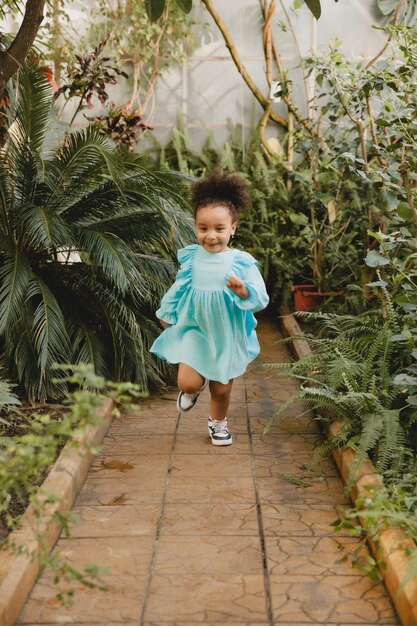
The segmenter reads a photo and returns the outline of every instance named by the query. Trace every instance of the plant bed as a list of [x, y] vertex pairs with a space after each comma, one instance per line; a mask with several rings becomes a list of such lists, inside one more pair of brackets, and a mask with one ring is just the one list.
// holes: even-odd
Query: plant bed
[[92, 449], [100, 444], [111, 422], [114, 402], [111, 398], [104, 398], [102, 405], [96, 411], [97, 420], [94, 424], [75, 431], [73, 439], [66, 443], [40, 488], [36, 504], [32, 501], [21, 518], [19, 526], [8, 537], [8, 545], [18, 549], [15, 553], [11, 550], [2, 554], [0, 569], [0, 625], [5, 626], [13, 626], [35, 582], [40, 569], [40, 554], [51, 551], [57, 540], [61, 531], [60, 519], [69, 512], [83, 485], [93, 458]]
[[[409, 562], [406, 551], [417, 547], [414, 541], [399, 528], [385, 528], [381, 524], [375, 541], [369, 541], [370, 547], [378, 563], [385, 563], [380, 571], [388, 591], [404, 626], [417, 626], [417, 580], [411, 579], [404, 585], [402, 584], [407, 574]], [[384, 490], [383, 480], [368, 457], [360, 465], [356, 471], [354, 481], [350, 490], [350, 495], [353, 502], [360, 496], [365, 498], [370, 489]], [[299, 360], [312, 353], [306, 339], [301, 338], [303, 333], [294, 316], [287, 309], [281, 308], [279, 321], [284, 336], [298, 337], [292, 343], [296, 355]], [[338, 448], [333, 451], [333, 456], [343, 479], [346, 485], [356, 460], [355, 452], [349, 448]], [[334, 421], [328, 429], [329, 436], [334, 437], [340, 429], [340, 422]]]
[[[6, 419], [2, 418], [3, 422], [0, 429], [0, 437], [7, 439], [12, 437], [31, 433], [31, 416], [35, 413], [38, 415], [49, 415], [53, 421], [60, 421], [68, 409], [65, 405], [55, 404], [51, 405], [47, 404], [36, 405], [28, 404], [19, 404], [18, 412], [14, 418], [14, 413], [8, 415]], [[43, 471], [40, 476], [32, 478], [27, 489], [23, 489], [19, 496], [13, 492], [9, 494], [10, 500], [6, 510], [0, 516], [0, 546], [2, 545], [14, 526], [15, 521], [19, 519], [29, 505], [31, 489], [38, 487], [43, 483], [52, 467], [52, 463], [48, 468]], [[64, 442], [57, 447], [56, 459], [64, 446]], [[12, 521], [10, 525], [10, 517]]]

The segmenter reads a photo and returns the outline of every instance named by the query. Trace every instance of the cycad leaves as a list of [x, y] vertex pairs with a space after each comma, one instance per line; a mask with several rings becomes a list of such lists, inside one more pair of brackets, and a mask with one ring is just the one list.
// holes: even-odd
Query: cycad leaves
[[45, 283], [39, 277], [34, 277], [30, 285], [26, 296], [30, 299], [38, 300], [38, 304], [34, 312], [32, 324], [32, 334], [34, 347], [38, 356], [38, 363], [41, 373], [42, 378], [44, 377], [48, 368], [55, 362], [68, 362], [70, 355], [70, 350], [65, 321], [64, 316], [58, 303], [54, 295]]
[[72, 349], [72, 354], [71, 358], [72, 362], [77, 364], [82, 363], [93, 363], [95, 374], [108, 377], [108, 369], [106, 363], [105, 348], [97, 333], [92, 329], [81, 323], [71, 323], [69, 332]]
[[23, 145], [27, 145], [33, 153], [39, 152], [42, 146], [49, 121], [49, 114], [51, 106], [52, 89], [50, 85], [45, 79], [43, 72], [37, 67], [29, 63], [25, 63], [19, 70], [19, 95], [14, 114], [14, 122], [9, 131], [14, 139], [14, 145], [18, 148], [22, 149]]
[[20, 209], [19, 222], [16, 226], [16, 231], [22, 244], [26, 247], [36, 250], [51, 251], [63, 246], [67, 247], [71, 246], [72, 239], [70, 231], [67, 226], [56, 213], [44, 206], [34, 205], [28, 205]]
[[45, 80], [34, 70], [22, 70], [18, 75], [22, 80], [15, 92], [19, 99], [13, 104], [18, 118], [9, 134], [9, 142], [0, 152], [0, 332], [3, 345], [3, 363], [25, 389], [30, 399], [44, 399], [62, 393], [63, 387], [52, 382], [51, 365], [55, 362], [92, 362], [97, 372], [115, 379], [132, 379], [145, 384], [148, 377], [160, 383], [154, 362], [144, 356], [144, 336], [147, 345], [156, 332], [151, 305], [168, 286], [173, 274], [173, 249], [192, 242], [188, 218], [179, 208], [185, 206], [180, 180], [168, 172], [159, 171], [143, 157], [120, 150], [95, 128], [87, 128], [68, 135], [60, 148], [47, 155], [41, 153], [49, 105]]
[[8, 255], [4, 257], [3, 264], [0, 268], [0, 334], [4, 333], [10, 324], [12, 324], [20, 317], [26, 297], [27, 288], [32, 275], [29, 262], [24, 252], [17, 247], [15, 247], [13, 255]]
[[100, 268], [113, 284], [116, 287], [125, 293], [129, 286], [135, 275], [133, 257], [131, 250], [122, 240], [112, 233], [104, 233], [96, 231], [88, 231], [87, 229], [80, 233], [79, 243], [88, 254], [91, 261]]
[[101, 183], [106, 176], [120, 190], [120, 176], [123, 169], [123, 162], [114, 150], [114, 145], [96, 129], [89, 127], [68, 135], [64, 144], [56, 153], [48, 165], [46, 173], [48, 185], [52, 191], [48, 204], [55, 207], [61, 212], [74, 200], [73, 195], [82, 189], [85, 193], [90, 187], [95, 189], [101, 177]]

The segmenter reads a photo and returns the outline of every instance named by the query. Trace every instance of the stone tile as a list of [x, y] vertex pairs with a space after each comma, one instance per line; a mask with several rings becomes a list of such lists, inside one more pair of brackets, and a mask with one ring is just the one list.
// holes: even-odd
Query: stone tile
[[307, 487], [298, 487], [280, 478], [257, 478], [256, 481], [258, 493], [261, 503], [267, 503], [306, 504], [315, 502], [322, 504], [347, 504], [349, 501], [345, 495], [343, 485], [341, 479], [332, 477], [326, 478], [322, 481], [313, 483]]
[[[265, 536], [289, 537], [293, 536], [298, 537], [306, 536], [307, 537], [327, 535], [331, 535], [335, 532], [333, 528], [330, 524], [339, 517], [334, 504], [323, 505], [316, 503], [310, 504], [289, 504], [285, 503], [269, 504], [261, 504], [261, 509], [264, 532]], [[343, 536], [338, 532], [336, 536]]]
[[311, 434], [293, 433], [282, 433], [276, 434], [262, 434], [254, 433], [252, 436], [254, 455], [275, 455], [277, 459], [284, 455], [288, 456], [295, 453], [312, 453], [315, 447], [321, 442], [319, 437]]
[[77, 506], [72, 509], [72, 513], [78, 518], [78, 522], [71, 524], [70, 531], [72, 537], [123, 537], [139, 535], [149, 535], [154, 536], [157, 523], [159, 518], [161, 506], [159, 502], [154, 504], [141, 503], [140, 505], [110, 506]]
[[320, 434], [317, 422], [304, 413], [304, 409], [294, 410], [290, 411], [286, 411], [271, 422], [265, 416], [251, 416], [250, 420], [251, 430], [254, 434], [263, 434], [264, 429], [268, 426], [270, 434], [289, 433], [306, 433], [315, 435], [320, 438]]
[[83, 489], [80, 494], [76, 502], [76, 506], [115, 506], [147, 502], [152, 503], [159, 502], [163, 496], [166, 480], [166, 474], [162, 473], [156, 477], [149, 474], [139, 477], [133, 477], [130, 479], [126, 476], [121, 480], [93, 477], [88, 477]]
[[108, 433], [108, 436], [124, 436], [122, 437], [129, 436], [135, 438], [145, 435], [154, 435], [160, 433], [169, 434], [173, 433], [176, 427], [176, 415], [165, 417], [158, 417], [157, 422], [153, 418], [153, 413], [144, 418], [140, 413], [135, 418], [131, 417], [127, 418], [122, 417], [114, 421]]
[[115, 479], [123, 482], [134, 480], [140, 480], [145, 477], [151, 475], [155, 477], [159, 477], [167, 474], [169, 463], [170, 455], [166, 454], [165, 455], [151, 454], [142, 456], [137, 454], [133, 455], [119, 454], [117, 452], [113, 454], [101, 453], [94, 459], [88, 475], [89, 479]]
[[275, 414], [277, 409], [277, 405], [275, 401], [270, 398], [270, 396], [266, 396], [262, 402], [259, 401], [255, 402], [248, 402], [246, 406], [249, 418], [252, 418], [253, 416], [258, 417], [262, 415], [269, 419]]
[[[153, 536], [132, 536], [122, 537], [103, 537], [67, 539], [59, 539], [58, 548], [60, 556], [76, 568], [82, 568], [85, 564], [92, 563], [110, 570], [105, 576], [110, 578], [122, 576], [146, 575], [150, 562], [154, 540]], [[48, 571], [44, 574], [46, 579], [54, 575]]]
[[367, 550], [361, 546], [357, 538], [349, 537], [318, 536], [310, 537], [292, 535], [287, 537], [269, 536], [265, 538], [268, 569], [271, 575], [307, 575], [324, 577], [334, 575], [350, 575], [363, 576], [359, 570], [352, 567], [350, 560], [342, 561], [340, 560], [347, 555], [351, 555], [360, 547], [360, 555], [366, 554]]
[[205, 480], [219, 480], [223, 477], [232, 477], [236, 475], [248, 477], [252, 476], [252, 467], [250, 457], [245, 455], [224, 455], [220, 456], [196, 454], [174, 454], [172, 469], [172, 475], [201, 477]]
[[321, 480], [325, 477], [340, 477], [339, 472], [336, 465], [332, 459], [322, 458], [318, 459], [310, 470], [309, 465], [312, 461], [312, 454], [304, 452], [300, 454], [295, 449], [293, 455], [282, 455], [278, 459], [270, 455], [255, 457], [255, 472], [257, 478], [268, 478], [278, 477], [281, 473], [302, 481], [306, 484], [311, 484]]
[[219, 476], [197, 478], [193, 476], [180, 476], [177, 474], [173, 474], [167, 492], [166, 501], [170, 503], [175, 502], [220, 502], [224, 501], [238, 503], [249, 503], [251, 504], [255, 502], [255, 494], [252, 478], [236, 475], [223, 477]]
[[[87, 565], [92, 563], [109, 571], [101, 575], [101, 581], [107, 588], [105, 592], [98, 589], [89, 589], [77, 583], [70, 586], [75, 590], [73, 606], [67, 608], [60, 605], [56, 597], [57, 589], [53, 583], [54, 572], [46, 570], [34, 587], [28, 601], [19, 618], [19, 623], [24, 624], [36, 622], [41, 623], [77, 621], [83, 622], [104, 620], [111, 621], [136, 620], [140, 612], [153, 545], [153, 537], [137, 537], [127, 540], [123, 537], [117, 538], [92, 539], [60, 540], [58, 546], [61, 558], [80, 571]], [[69, 588], [66, 582], [65, 589]]]
[[[234, 575], [218, 575], [214, 576], [204, 575], [186, 575], [178, 573], [171, 575], [157, 575], [153, 577], [145, 612], [144, 621], [154, 623], [160, 626], [165, 622], [175, 622], [185, 626], [188, 622], [209, 623], [246, 622], [253, 623], [259, 621], [267, 622], [266, 615], [263, 576], [257, 575], [238, 576]], [[187, 598], [186, 604], [183, 598]]]
[[375, 584], [366, 577], [334, 575], [312, 577], [314, 576], [272, 575], [270, 579], [272, 594], [274, 623], [286, 623], [329, 624], [398, 624], [396, 617], [384, 587], [381, 583]]
[[250, 536], [246, 537], [235, 536], [207, 535], [185, 537], [169, 535], [165, 535], [160, 538], [154, 570], [156, 576], [163, 574], [174, 574], [235, 575], [238, 571], [239, 575], [255, 574], [262, 575], [263, 571], [261, 546], [259, 537]]
[[190, 503], [168, 502], [165, 508], [162, 524], [162, 535], [182, 535], [186, 536], [206, 534], [216, 536], [232, 535], [247, 536], [258, 536], [259, 531], [256, 506], [254, 502], [245, 504], [226, 501], [203, 503]]
[[116, 578], [107, 584], [106, 590], [88, 589], [75, 582], [71, 587], [75, 593], [73, 604], [69, 607], [63, 607], [56, 598], [57, 589], [42, 577], [33, 589], [29, 600], [20, 614], [17, 624], [50, 626], [54, 624], [79, 624], [83, 626], [95, 624], [110, 626], [110, 622], [121, 623], [125, 626], [129, 624], [138, 626], [138, 622], [134, 622], [142, 610], [143, 596], [147, 580], [147, 576], [133, 576]]
[[229, 455], [244, 454], [249, 455], [249, 440], [246, 434], [238, 433], [232, 433], [233, 437], [233, 441], [232, 445], [226, 446], [214, 446], [211, 442], [209, 435], [204, 430], [204, 434], [191, 432], [188, 434], [178, 434], [175, 445], [175, 452], [179, 454], [207, 454], [220, 456], [225, 455]]
[[156, 434], [152, 435], [143, 435], [132, 441], [132, 438], [128, 436], [125, 437], [108, 434], [105, 438], [102, 445], [102, 453], [112, 456], [117, 449], [117, 456], [124, 455], [128, 455], [132, 456], [136, 455], [159, 454], [167, 454], [171, 453], [174, 437], [166, 434], [160, 435]]

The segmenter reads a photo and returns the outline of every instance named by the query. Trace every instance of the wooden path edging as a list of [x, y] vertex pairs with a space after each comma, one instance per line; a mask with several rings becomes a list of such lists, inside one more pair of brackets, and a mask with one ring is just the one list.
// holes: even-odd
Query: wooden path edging
[[85, 448], [100, 445], [112, 421], [113, 399], [105, 398], [102, 405], [97, 411], [100, 420], [98, 424], [89, 427], [76, 437], [81, 446], [77, 449], [69, 442], [65, 445], [40, 489], [42, 493], [56, 495], [58, 499], [54, 502], [46, 502], [39, 518], [30, 504], [23, 516], [19, 527], [9, 535], [9, 542], [17, 546], [25, 545], [25, 553], [15, 556], [10, 552], [5, 552], [1, 555], [0, 570], [0, 626], [13, 626], [35, 583], [39, 570], [38, 556], [40, 551], [40, 546], [36, 535], [41, 531], [44, 535], [45, 547], [51, 552], [61, 532], [61, 527], [57, 520], [56, 514], [65, 514], [70, 511], [84, 483], [94, 455]]
[[[396, 528], [389, 528], [378, 531], [378, 545], [371, 541], [369, 543], [372, 551], [378, 562], [381, 558], [387, 566], [381, 572], [387, 589], [400, 618], [403, 626], [417, 626], [417, 580], [413, 579], [409, 581], [400, 595], [398, 595], [398, 590], [408, 569], [409, 561], [404, 550], [409, 547], [416, 548], [416, 543], [401, 530]], [[298, 337], [292, 343], [296, 357], [300, 359], [311, 354], [311, 350], [295, 317], [287, 309], [281, 308], [279, 322], [284, 336]], [[383, 481], [369, 458], [361, 464], [356, 473], [357, 477], [351, 491], [350, 495], [353, 502], [360, 495], [366, 494], [369, 487], [383, 488]], [[332, 453], [343, 480], [346, 483], [356, 456], [353, 450], [346, 448], [339, 448]], [[329, 436], [335, 436], [340, 428], [340, 422], [334, 421], [329, 428]]]

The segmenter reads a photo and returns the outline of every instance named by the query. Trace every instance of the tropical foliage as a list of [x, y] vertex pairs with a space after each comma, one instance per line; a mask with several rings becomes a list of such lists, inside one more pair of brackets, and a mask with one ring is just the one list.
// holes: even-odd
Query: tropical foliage
[[352, 478], [367, 454], [371, 455], [379, 471], [402, 471], [413, 457], [413, 444], [417, 411], [412, 406], [407, 410], [405, 389], [396, 383], [396, 374], [402, 370], [406, 350], [402, 350], [399, 338], [401, 320], [386, 290], [382, 287], [387, 305], [385, 319], [380, 311], [376, 310], [353, 316], [330, 313], [298, 313], [307, 321], [314, 321], [323, 337], [310, 336], [308, 340], [313, 351], [311, 355], [297, 362], [274, 366], [301, 382], [300, 392], [290, 399], [291, 403], [301, 400], [313, 406], [319, 414], [331, 421], [338, 418], [342, 423], [341, 430], [335, 438], [317, 449], [317, 454], [328, 453], [332, 448], [347, 445], [356, 451], [356, 460], [352, 470]]
[[296, 169], [288, 171], [282, 159], [270, 159], [262, 148], [255, 129], [246, 144], [242, 145], [241, 127], [229, 124], [229, 137], [223, 146], [217, 146], [210, 136], [201, 150], [194, 150], [181, 119], [169, 143], [163, 147], [154, 139], [153, 153], [161, 166], [168, 166], [174, 170], [199, 176], [219, 165], [224, 169], [238, 172], [246, 178], [251, 186], [252, 210], [240, 218], [235, 243], [251, 253], [260, 261], [269, 292], [274, 300], [289, 301], [291, 284], [316, 282], [319, 288], [346, 287], [353, 282], [360, 282], [363, 271], [364, 239], [368, 228], [378, 226], [380, 214], [374, 206], [379, 205], [381, 213], [385, 213], [385, 202], [381, 189], [375, 189], [355, 171], [350, 172], [343, 159], [335, 156], [336, 134], [333, 149], [323, 154], [317, 145], [312, 145], [311, 139], [300, 133], [298, 147], [300, 158]]
[[173, 250], [192, 240], [190, 221], [180, 208], [186, 206], [180, 177], [156, 167], [140, 155], [120, 150], [97, 129], [87, 128], [67, 135], [61, 145], [48, 151], [44, 148], [51, 106], [51, 90], [41, 71], [28, 64], [20, 70], [9, 113], [8, 139], [0, 153], [0, 328], [2, 363], [11, 378], [19, 381], [22, 389], [31, 399], [61, 394], [67, 385], [52, 382], [51, 367], [53, 362], [93, 363], [97, 373], [119, 380], [135, 380], [146, 386], [147, 380], [158, 381], [158, 372], [146, 349], [157, 331], [153, 319], [153, 310], [172, 278], [173, 266]]

